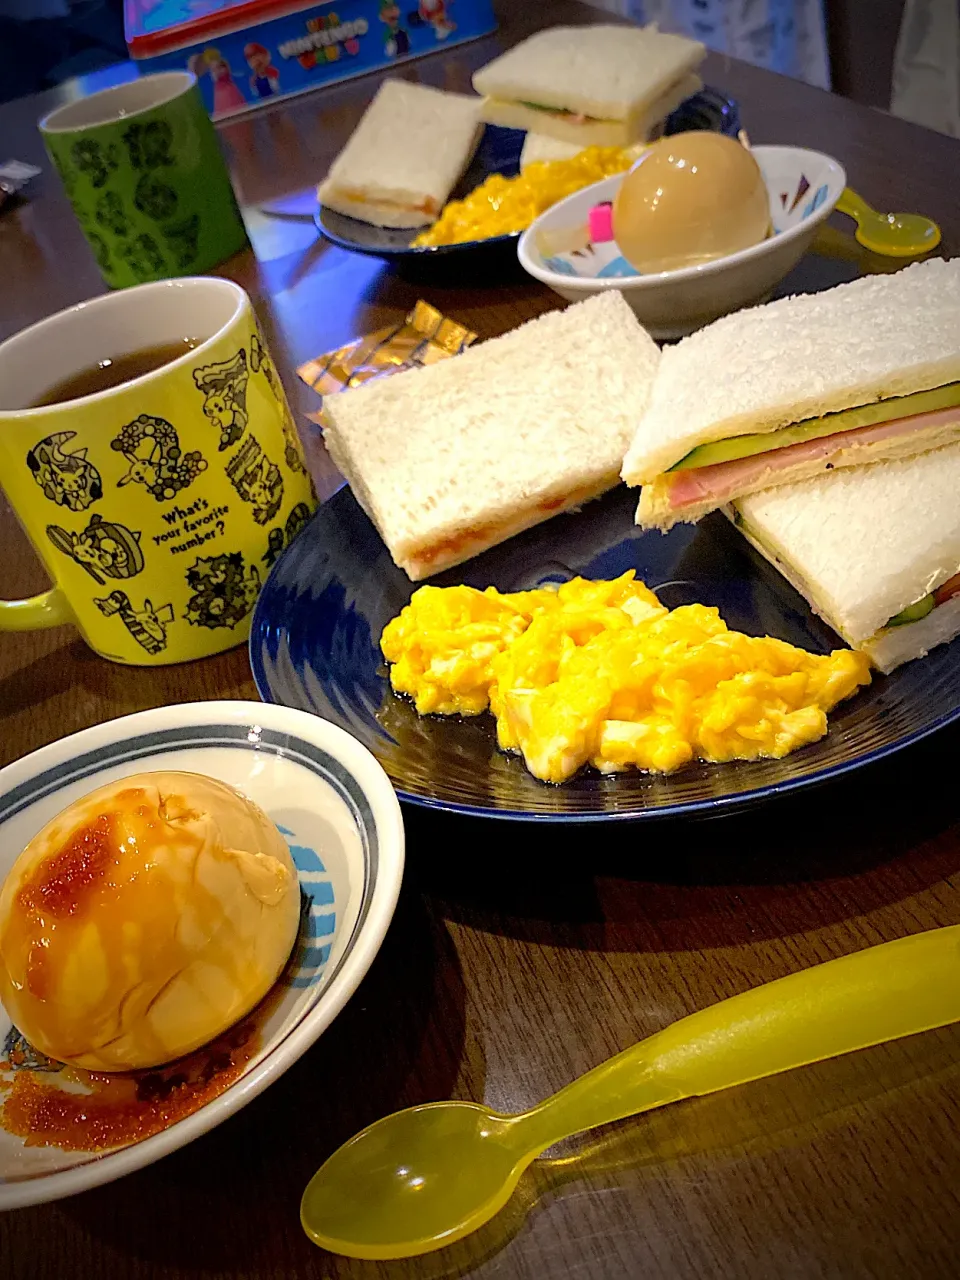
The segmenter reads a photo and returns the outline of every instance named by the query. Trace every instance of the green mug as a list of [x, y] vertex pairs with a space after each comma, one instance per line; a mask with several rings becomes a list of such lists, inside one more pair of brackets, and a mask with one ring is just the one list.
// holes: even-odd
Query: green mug
[[107, 284], [117, 288], [168, 278], [205, 273], [246, 245], [246, 233], [215, 131], [200, 96], [195, 76], [185, 71], [157, 73], [80, 99], [54, 110], [38, 123], [43, 139]]

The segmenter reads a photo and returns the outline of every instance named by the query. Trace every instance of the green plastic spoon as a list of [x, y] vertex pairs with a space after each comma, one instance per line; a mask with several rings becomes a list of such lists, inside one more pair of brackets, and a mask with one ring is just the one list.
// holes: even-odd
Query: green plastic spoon
[[883, 214], [874, 209], [858, 194], [849, 188], [845, 188], [836, 205], [836, 210], [851, 217], [858, 225], [854, 236], [858, 242], [872, 251], [885, 256], [905, 257], [916, 256], [932, 250], [941, 242], [940, 227], [930, 219], [919, 214], [897, 213]]
[[363, 1259], [392, 1259], [418, 1255], [451, 1244], [483, 1225], [506, 1204], [526, 1167], [545, 1149], [574, 1134], [676, 1101], [709, 1093], [960, 1020], [960, 925], [926, 932], [830, 961], [743, 993], [683, 1019], [607, 1061], [529, 1111], [515, 1115], [499, 1115], [478, 1104], [453, 1101], [418, 1106], [381, 1119], [339, 1148], [310, 1180], [301, 1202], [301, 1223], [313, 1242], [331, 1251]]

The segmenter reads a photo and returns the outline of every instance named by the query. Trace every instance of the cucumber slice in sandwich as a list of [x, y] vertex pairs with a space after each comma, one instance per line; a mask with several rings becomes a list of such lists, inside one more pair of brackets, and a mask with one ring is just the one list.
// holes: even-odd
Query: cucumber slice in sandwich
[[772, 432], [742, 435], [696, 447], [670, 468], [671, 472], [741, 459], [842, 432], [960, 405], [960, 382], [954, 382], [933, 389], [883, 400], [814, 418]]

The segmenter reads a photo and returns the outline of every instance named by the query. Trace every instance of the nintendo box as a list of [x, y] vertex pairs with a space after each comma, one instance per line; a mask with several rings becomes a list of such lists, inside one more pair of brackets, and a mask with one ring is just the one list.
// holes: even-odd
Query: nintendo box
[[128, 50], [143, 72], [187, 68], [196, 74], [210, 114], [217, 120], [284, 98], [486, 35], [497, 27], [490, 0], [324, 0], [305, 3], [301, 0], [125, 0], [125, 31]]

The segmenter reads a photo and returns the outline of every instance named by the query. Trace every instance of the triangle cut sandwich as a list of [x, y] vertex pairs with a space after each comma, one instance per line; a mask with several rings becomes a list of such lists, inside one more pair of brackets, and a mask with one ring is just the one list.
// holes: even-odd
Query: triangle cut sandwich
[[952, 444], [920, 455], [832, 471], [814, 479], [765, 490], [739, 500], [724, 511], [753, 546], [786, 577], [814, 609], [851, 647], [863, 651], [883, 673], [960, 635], [960, 444]]
[[400, 80], [387, 80], [381, 85], [343, 149], [334, 160], [317, 193], [320, 204], [338, 212], [378, 226], [394, 228], [415, 228], [434, 222], [471, 159], [483, 130], [478, 99]]
[[724, 317], [664, 351], [650, 399], [624, 460], [622, 475], [628, 484], [641, 486], [636, 523], [665, 530], [679, 522], [693, 523], [709, 512], [755, 492], [843, 468], [911, 456], [960, 440], [960, 258], [928, 260], [893, 273], [865, 277], [820, 293], [785, 298]]
[[397, 563], [414, 582], [453, 566], [522, 531], [616, 487], [623, 453], [646, 401], [660, 352], [618, 291], [608, 291], [564, 310], [548, 313], [502, 336], [473, 346], [461, 355], [426, 367], [405, 371], [326, 398], [324, 439], [330, 453]]
[[705, 56], [705, 45], [685, 37], [661, 33], [654, 27], [596, 25], [580, 27], [554, 27], [533, 35], [474, 73], [472, 85], [483, 96], [482, 117], [488, 123], [527, 130], [584, 148], [591, 145], [621, 147], [647, 140], [678, 105], [703, 87], [696, 71]]

